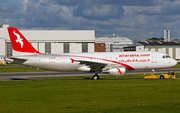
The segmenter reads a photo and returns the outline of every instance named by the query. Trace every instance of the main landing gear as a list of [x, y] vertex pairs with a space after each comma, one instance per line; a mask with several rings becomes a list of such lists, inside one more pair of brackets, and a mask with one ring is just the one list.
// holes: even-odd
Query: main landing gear
[[95, 80], [99, 79], [99, 77], [96, 73], [91, 79]]
[[99, 79], [98, 73], [101, 72], [99, 70], [95, 70], [95, 74], [91, 79], [95, 80]]

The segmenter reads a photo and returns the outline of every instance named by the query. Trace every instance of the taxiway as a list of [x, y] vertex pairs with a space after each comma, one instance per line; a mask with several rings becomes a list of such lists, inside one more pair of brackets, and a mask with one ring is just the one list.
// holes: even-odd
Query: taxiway
[[[49, 77], [64, 76], [77, 76], [92, 75], [92, 77], [94, 73], [90, 73], [78, 72], [16, 72], [12, 73], [0, 73], [0, 78], [1, 82], [3, 80], [26, 80], [27, 78], [36, 77]], [[169, 71], [175, 71], [176, 73], [180, 73], [180, 69], [162, 69], [160, 70], [156, 70], [156, 73], [167, 73]], [[126, 74], [130, 74], [145, 73], [151, 73], [151, 70], [136, 70], [134, 71], [127, 71]], [[101, 75], [106, 75], [104, 74], [98, 74]]]

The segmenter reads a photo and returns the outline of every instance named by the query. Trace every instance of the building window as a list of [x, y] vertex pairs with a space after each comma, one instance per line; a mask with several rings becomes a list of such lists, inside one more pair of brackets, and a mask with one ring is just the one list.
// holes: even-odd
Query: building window
[[51, 53], [51, 42], [46, 42], [45, 45], [45, 53]]
[[110, 52], [113, 52], [113, 44], [110, 44]]
[[82, 52], [88, 52], [88, 43], [82, 43]]
[[7, 42], [6, 45], [6, 57], [12, 56], [12, 46], [10, 42]]
[[69, 53], [69, 43], [64, 43], [64, 53]]

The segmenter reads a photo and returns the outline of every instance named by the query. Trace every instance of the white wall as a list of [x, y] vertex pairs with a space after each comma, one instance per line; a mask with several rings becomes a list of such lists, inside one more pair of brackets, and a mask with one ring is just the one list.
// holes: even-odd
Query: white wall
[[58, 43], [51, 43], [51, 53], [58, 53]]
[[75, 53], [76, 51], [76, 43], [70, 43], [70, 53]]
[[68, 41], [75, 42], [94, 42], [95, 40], [95, 31], [93, 30], [20, 30], [20, 32], [28, 39], [26, 40], [38, 41], [36, 40], [41, 41], [43, 41], [41, 40], [47, 41], [47, 42], [60, 40], [62, 42], [70, 42]]
[[9, 35], [8, 32], [7, 27], [9, 27], [9, 25], [3, 25], [1, 29], [0, 27], [0, 38], [2, 38], [9, 39]]
[[81, 53], [82, 51], [82, 43], [76, 43], [76, 52]]
[[6, 56], [6, 47], [5, 40], [7, 36], [9, 40], [8, 30], [7, 32], [7, 27], [9, 27], [9, 25], [3, 25], [1, 29], [0, 27], [0, 55]]
[[173, 48], [169, 48], [169, 55], [172, 59], [173, 57]]
[[144, 46], [136, 46], [136, 51], [144, 51]]
[[63, 52], [64, 48], [63, 43], [58, 43], [58, 53], [63, 53], [64, 51]]
[[5, 47], [6, 49], [5, 45], [6, 47], [5, 43], [5, 39], [4, 38], [0, 38], [0, 55], [4, 55], [5, 57]]
[[39, 43], [39, 52], [44, 53], [45, 53], [45, 43]]
[[63, 43], [51, 43], [51, 53], [63, 53]]
[[162, 52], [162, 48], [158, 48], [158, 52]]
[[88, 43], [88, 52], [94, 52], [94, 43]]
[[176, 48], [176, 54], [175, 58], [178, 59], [180, 59], [180, 48]]
[[148, 51], [148, 48], [145, 48], [144, 51]]
[[155, 51], [155, 48], [151, 48], [151, 51]]
[[162, 48], [161, 51], [161, 52], [166, 53], [166, 48]]

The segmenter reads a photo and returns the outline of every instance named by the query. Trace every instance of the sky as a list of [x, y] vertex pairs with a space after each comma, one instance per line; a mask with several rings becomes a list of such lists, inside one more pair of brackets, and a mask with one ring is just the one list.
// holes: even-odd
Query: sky
[[149, 38], [155, 37], [160, 38], [164, 37], [164, 29], [170, 29], [171, 40], [176, 39], [180, 39], [180, 0], [0, 0], [0, 24], [8, 24], [12, 27], [16, 27], [19, 29], [38, 29], [45, 30], [43, 29], [54, 30], [95, 30], [95, 35], [100, 37], [105, 36], [112, 36], [113, 33], [119, 36], [127, 37], [132, 40], [145, 40]]

